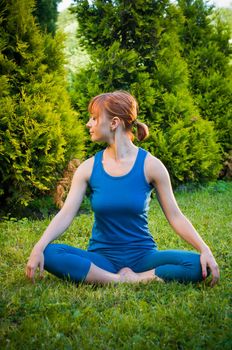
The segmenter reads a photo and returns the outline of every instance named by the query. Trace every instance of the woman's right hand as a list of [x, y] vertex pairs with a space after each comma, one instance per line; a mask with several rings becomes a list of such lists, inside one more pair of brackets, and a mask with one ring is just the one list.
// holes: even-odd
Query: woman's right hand
[[37, 268], [39, 268], [41, 277], [43, 276], [44, 264], [44, 256], [43, 251], [46, 246], [52, 241], [56, 239], [68, 228], [79, 209], [85, 194], [89, 179], [91, 175], [94, 161], [94, 157], [92, 157], [82, 163], [77, 169], [73, 177], [71, 187], [63, 207], [56, 215], [52, 220], [48, 227], [44, 232], [41, 238], [33, 248], [31, 253], [25, 270], [26, 276], [34, 282], [34, 279]]
[[26, 275], [34, 284], [34, 279], [36, 270], [39, 266], [40, 273], [40, 277], [42, 278], [43, 277], [44, 265], [44, 256], [43, 251], [39, 250], [38, 248], [34, 247], [30, 255], [26, 268]]

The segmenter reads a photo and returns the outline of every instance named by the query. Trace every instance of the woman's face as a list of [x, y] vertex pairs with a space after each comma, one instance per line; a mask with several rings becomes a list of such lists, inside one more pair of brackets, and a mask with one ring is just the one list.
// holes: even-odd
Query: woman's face
[[104, 112], [103, 113], [99, 113], [99, 116], [92, 114], [86, 126], [89, 130], [90, 135], [93, 142], [108, 142], [111, 134], [110, 129], [111, 120], [106, 116]]

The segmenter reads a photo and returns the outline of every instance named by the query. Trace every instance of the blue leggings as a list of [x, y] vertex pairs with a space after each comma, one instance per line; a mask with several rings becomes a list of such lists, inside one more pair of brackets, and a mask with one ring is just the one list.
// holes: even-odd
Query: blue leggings
[[128, 267], [137, 272], [143, 272], [148, 270], [155, 269], [155, 274], [166, 281], [193, 282], [197, 282], [202, 281], [202, 271], [200, 261], [200, 254], [193, 252], [177, 250], [166, 250], [160, 251], [156, 248], [147, 250], [141, 250], [137, 249], [123, 252], [121, 248], [120, 251], [106, 251], [102, 250], [93, 252], [84, 250], [63, 244], [49, 244], [44, 251], [45, 262], [44, 266], [47, 271], [61, 278], [68, 279], [74, 282], [84, 281], [92, 263], [100, 268], [116, 274], [122, 267]]

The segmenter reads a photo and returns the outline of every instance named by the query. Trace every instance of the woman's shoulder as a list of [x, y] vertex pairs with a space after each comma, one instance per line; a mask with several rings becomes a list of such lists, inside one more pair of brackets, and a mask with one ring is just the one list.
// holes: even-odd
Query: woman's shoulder
[[145, 169], [145, 174], [149, 182], [153, 182], [160, 178], [161, 177], [167, 175], [168, 172], [165, 166], [162, 162], [161, 160], [154, 156], [149, 152], [148, 153], [145, 160], [145, 164], [144, 171]]
[[83, 167], [87, 168], [92, 167], [94, 162], [94, 156], [93, 156], [89, 158], [88, 158], [81, 163], [82, 167], [85, 168]]
[[156, 157], [153, 155], [148, 151], [146, 151], [147, 153], [146, 160], [145, 160], [148, 166], [149, 164], [151, 167], [158, 166], [162, 166], [162, 165], [164, 166], [161, 160]]
[[91, 175], [93, 167], [94, 161], [94, 156], [88, 158], [82, 162], [76, 170], [75, 175], [77, 177], [81, 177], [88, 181]]
[[77, 169], [76, 172], [79, 174], [83, 175], [87, 181], [90, 179], [92, 173], [95, 160], [101, 156], [101, 153], [105, 150], [103, 150], [96, 152], [97, 153], [93, 156], [88, 158], [82, 162], [81, 163]]

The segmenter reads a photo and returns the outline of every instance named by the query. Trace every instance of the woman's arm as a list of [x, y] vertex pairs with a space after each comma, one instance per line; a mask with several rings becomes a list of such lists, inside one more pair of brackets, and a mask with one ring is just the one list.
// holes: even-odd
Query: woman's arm
[[179, 235], [201, 253], [201, 257], [202, 273], [204, 279], [207, 275], [207, 265], [212, 272], [213, 278], [211, 285], [215, 284], [219, 278], [219, 271], [218, 266], [216, 262], [210, 249], [198, 233], [190, 222], [184, 215], [181, 211], [176, 202], [173, 192], [171, 184], [169, 175], [167, 170], [160, 160], [154, 157], [149, 154], [145, 164], [145, 172], [148, 182], [153, 184], [156, 190], [158, 199], [164, 213], [168, 221], [177, 234]]
[[34, 280], [34, 275], [37, 267], [40, 267], [40, 273], [42, 276], [44, 261], [43, 252], [47, 245], [52, 241], [58, 238], [70, 225], [72, 221], [79, 209], [85, 194], [87, 186], [88, 181], [91, 174], [93, 162], [93, 158], [91, 158], [81, 164], [76, 171], [73, 177], [72, 183], [67, 197], [63, 207], [52, 220], [45, 231], [40, 239], [35, 245], [30, 255], [26, 268], [26, 274], [28, 278]]

